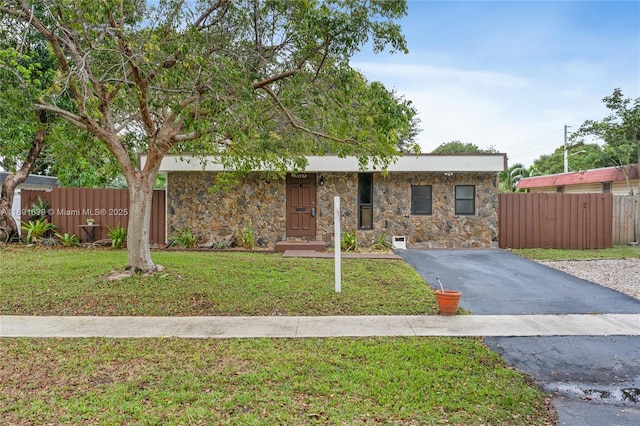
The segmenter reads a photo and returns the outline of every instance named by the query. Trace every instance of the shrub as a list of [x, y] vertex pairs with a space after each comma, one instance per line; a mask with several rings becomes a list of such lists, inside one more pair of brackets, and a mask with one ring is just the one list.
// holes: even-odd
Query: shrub
[[60, 239], [60, 243], [65, 247], [70, 247], [79, 246], [80, 244], [80, 240], [78, 236], [67, 231], [64, 235], [58, 233], [54, 234]]
[[246, 223], [245, 228], [238, 230], [237, 235], [238, 240], [240, 241], [240, 245], [245, 248], [249, 249], [253, 249], [255, 246], [255, 232], [252, 227], [252, 223], [250, 219]]
[[118, 249], [122, 248], [126, 242], [127, 236], [127, 229], [120, 226], [120, 222], [113, 229], [107, 226], [108, 232], [108, 237], [112, 239], [112, 247]]
[[219, 249], [227, 249], [229, 246], [228, 242], [224, 240], [219, 240], [221, 241], [217, 241], [214, 245], [214, 248]]
[[391, 248], [391, 243], [388, 241], [386, 232], [381, 233], [383, 234], [378, 234], [376, 237], [372, 246], [373, 249], [378, 250], [387, 250]]
[[50, 223], [45, 219], [39, 219], [34, 221], [30, 219], [27, 223], [23, 222], [22, 229], [27, 230], [26, 241], [29, 244], [34, 243], [38, 243], [40, 239], [53, 231], [55, 231], [56, 227], [54, 224]]
[[38, 201], [33, 203], [32, 204], [31, 208], [26, 211], [29, 216], [29, 220], [34, 222], [40, 220], [45, 219], [48, 213], [50, 207], [49, 203], [45, 201], [40, 197], [38, 197]]
[[178, 230], [175, 239], [175, 241], [185, 248], [192, 248], [196, 246], [197, 242], [197, 237], [193, 235], [193, 234], [188, 228], [184, 230]]
[[356, 231], [353, 232], [345, 231], [342, 238], [341, 243], [341, 249], [346, 252], [352, 251], [355, 252], [359, 251], [359, 247], [358, 245]]
[[52, 247], [56, 246], [59, 242], [55, 237], [51, 236], [45, 236], [40, 239], [40, 242], [43, 246]]

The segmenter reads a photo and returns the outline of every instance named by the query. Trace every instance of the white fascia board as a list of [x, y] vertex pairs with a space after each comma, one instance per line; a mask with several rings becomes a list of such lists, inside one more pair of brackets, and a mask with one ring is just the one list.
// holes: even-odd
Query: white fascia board
[[[408, 155], [396, 158], [395, 162], [391, 163], [388, 168], [388, 172], [500, 172], [506, 170], [506, 154], [475, 154], [463, 155], [422, 154], [417, 156], [413, 155]], [[165, 156], [161, 162], [160, 172], [195, 171], [223, 171], [224, 167], [214, 156], [201, 158], [185, 156]], [[308, 164], [305, 171], [310, 172], [364, 172], [380, 171], [369, 165], [366, 169], [360, 170], [357, 157], [340, 158], [336, 156], [307, 156]], [[141, 168], [145, 166], [146, 156], [141, 154], [140, 159]]]

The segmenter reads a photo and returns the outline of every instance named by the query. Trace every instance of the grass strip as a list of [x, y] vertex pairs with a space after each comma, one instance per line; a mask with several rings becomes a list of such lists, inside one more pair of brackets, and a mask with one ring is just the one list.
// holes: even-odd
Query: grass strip
[[317, 425], [333, 424], [510, 425], [551, 425], [554, 419], [543, 394], [486, 347], [480, 339], [462, 338], [250, 339], [211, 340], [159, 339], [2, 339], [0, 381], [4, 384], [0, 396], [0, 416], [6, 424], [165, 424], [249, 424], [253, 425], [294, 424]]
[[534, 260], [581, 260], [604, 259], [615, 259], [640, 258], [640, 248], [636, 246], [616, 246], [606, 249], [578, 250], [554, 249], [543, 249], [539, 248], [533, 249], [513, 249], [512, 252], [526, 258]]

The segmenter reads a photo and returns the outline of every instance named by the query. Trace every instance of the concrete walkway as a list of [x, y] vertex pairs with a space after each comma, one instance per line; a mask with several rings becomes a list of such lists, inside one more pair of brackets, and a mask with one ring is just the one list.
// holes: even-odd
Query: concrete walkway
[[557, 336], [640, 336], [640, 314], [571, 314], [567, 315], [497, 315], [419, 316], [336, 316], [314, 317], [295, 316], [253, 317], [93, 317], [71, 316], [0, 316], [0, 337], [102, 337], [125, 338], [160, 337], [205, 338], [242, 338], [275, 337], [280, 338], [394, 336], [477, 336], [488, 337]]

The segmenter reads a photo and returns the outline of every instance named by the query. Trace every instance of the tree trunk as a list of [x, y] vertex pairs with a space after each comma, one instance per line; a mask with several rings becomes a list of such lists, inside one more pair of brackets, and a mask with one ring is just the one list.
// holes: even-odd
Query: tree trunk
[[136, 172], [134, 176], [127, 177], [129, 198], [129, 212], [127, 234], [127, 246], [129, 265], [127, 269], [137, 272], [154, 272], [164, 270], [161, 266], [154, 263], [151, 258], [149, 231], [152, 209], [152, 205], [153, 189], [159, 165], [159, 161], [157, 166], [150, 169], [146, 168], [142, 171]]
[[3, 183], [0, 198], [0, 229], [8, 234], [8, 243], [19, 233], [19, 228], [12, 216], [11, 212], [16, 188], [27, 179], [35, 162], [43, 147], [45, 138], [47, 131], [45, 126], [36, 131], [30, 150], [21, 168], [14, 174], [8, 175]]

